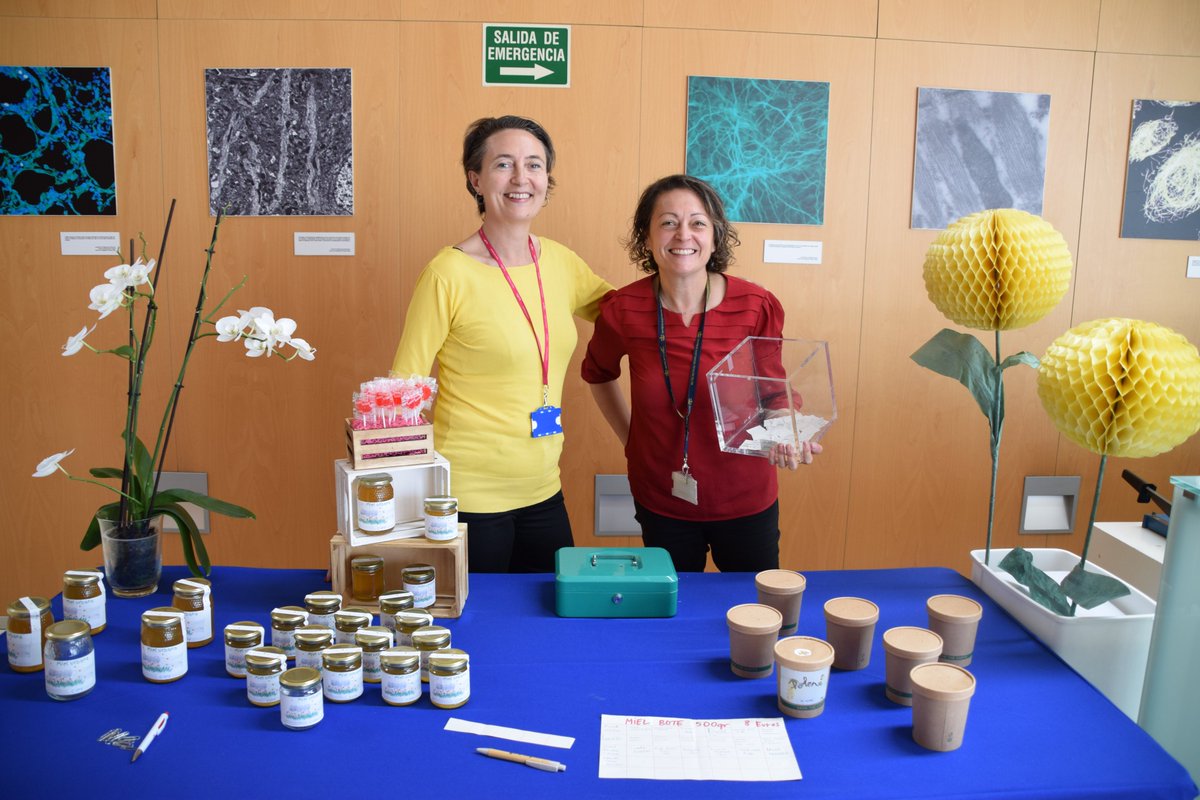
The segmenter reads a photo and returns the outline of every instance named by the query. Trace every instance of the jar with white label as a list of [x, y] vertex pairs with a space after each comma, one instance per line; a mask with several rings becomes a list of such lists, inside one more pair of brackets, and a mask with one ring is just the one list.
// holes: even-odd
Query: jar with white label
[[43, 652], [46, 630], [54, 622], [49, 600], [39, 596], [24, 596], [9, 604], [7, 608], [7, 645], [9, 665], [13, 671], [21, 673], [32, 673], [43, 669]]
[[435, 651], [444, 650], [450, 648], [451, 633], [449, 629], [439, 625], [429, 625], [412, 632], [412, 646], [421, 654], [421, 678], [423, 682], [429, 682], [428, 665], [429, 655]]
[[393, 632], [382, 626], [369, 626], [358, 631], [355, 635], [355, 644], [363, 650], [363, 679], [365, 683], [381, 683], [381, 677], [380, 656], [382, 652], [393, 646]]
[[384, 591], [384, 559], [380, 556], [372, 554], [360, 554], [352, 557], [350, 561], [351, 573], [351, 595], [354, 600], [362, 602], [375, 602]]
[[402, 568], [403, 589], [413, 594], [415, 608], [426, 608], [433, 605], [436, 601], [436, 573], [433, 566], [426, 564], [413, 564]]
[[308, 667], [296, 667], [286, 671], [279, 677], [280, 691], [280, 711], [282, 725], [291, 730], [305, 730], [313, 727], [323, 719], [324, 713], [323, 706], [322, 677], [320, 672]]
[[334, 635], [335, 643], [353, 645], [355, 644], [355, 634], [360, 630], [372, 625], [374, 614], [364, 607], [352, 606], [341, 610], [335, 614], [335, 622]]
[[246, 674], [245, 656], [247, 651], [264, 643], [265, 629], [263, 625], [253, 621], [243, 620], [225, 626], [224, 631], [226, 672], [231, 676], [237, 678], [244, 678]]
[[143, 677], [151, 683], [169, 683], [182, 678], [188, 671], [188, 653], [185, 626], [182, 612], [172, 607], [157, 607], [141, 613], [141, 660]]
[[305, 607], [308, 613], [308, 625], [321, 625], [332, 629], [334, 625], [334, 614], [341, 609], [342, 595], [328, 590], [322, 590], [305, 595]]
[[106, 629], [106, 595], [102, 573], [97, 570], [69, 570], [64, 573], [62, 594], [63, 618], [83, 620], [89, 622], [91, 635], [95, 635]]
[[447, 496], [436, 496], [424, 498], [424, 512], [425, 534], [426, 538], [433, 541], [449, 541], [458, 537], [458, 506], [456, 498]]
[[470, 695], [469, 655], [462, 650], [450, 648], [431, 653], [428, 658], [428, 666], [430, 690], [430, 699], [434, 706], [445, 709], [458, 708], [466, 703]]
[[357, 498], [357, 526], [361, 531], [369, 533], [380, 533], [392, 530], [396, 524], [396, 508], [391, 476], [386, 473], [374, 473], [358, 477]]
[[798, 718], [812, 718], [820, 715], [824, 710], [831, 668], [835, 657], [834, 647], [824, 640], [803, 636], [794, 636], [779, 640], [774, 647], [774, 656], [777, 669], [777, 707], [786, 715]]
[[362, 649], [356, 646], [337, 645], [322, 652], [323, 666], [322, 680], [325, 699], [340, 703], [349, 702], [361, 696], [363, 692], [363, 680]]
[[96, 683], [95, 658], [89, 622], [72, 619], [54, 623], [47, 627], [44, 654], [46, 692], [52, 699], [63, 701], [79, 699], [92, 691]]
[[299, 628], [295, 630], [296, 666], [315, 669], [319, 674], [322, 670], [322, 652], [334, 644], [334, 635], [331, 629], [323, 626], [311, 625]]
[[281, 648], [270, 646], [261, 646], [251, 649], [246, 655], [247, 676], [247, 698], [251, 704], [261, 707], [271, 707], [280, 704], [280, 676], [287, 667], [287, 656]]
[[307, 624], [308, 615], [305, 610], [297, 606], [286, 606], [276, 608], [271, 611], [271, 622], [272, 628], [271, 645], [282, 649], [291, 659], [296, 653], [294, 637], [295, 631], [298, 627]]
[[414, 608], [399, 612], [395, 615], [396, 631], [395, 641], [397, 645], [412, 646], [412, 633], [419, 629], [433, 624], [434, 618], [431, 613], [423, 609]]
[[173, 607], [183, 612], [189, 649], [201, 647], [211, 642], [213, 638], [213, 614], [210, 581], [202, 578], [177, 579], [173, 585]]
[[395, 614], [401, 611], [415, 607], [412, 593], [402, 590], [389, 590], [379, 597], [380, 613], [380, 624], [394, 632], [396, 628], [395, 619]]
[[420, 676], [420, 652], [410, 647], [397, 646], [384, 651], [380, 656], [380, 661], [382, 674], [381, 691], [384, 702], [393, 706], [404, 706], [413, 704], [420, 699], [422, 692], [422, 684]]

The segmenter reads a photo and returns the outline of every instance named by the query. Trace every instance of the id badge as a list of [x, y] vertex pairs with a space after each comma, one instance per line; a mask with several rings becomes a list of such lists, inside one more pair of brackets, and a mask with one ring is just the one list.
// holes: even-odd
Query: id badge
[[530, 413], [531, 425], [531, 437], [538, 438], [554, 435], [563, 434], [561, 423], [561, 408], [553, 405], [545, 405]]
[[672, 495], [694, 505], [698, 505], [698, 485], [696, 480], [691, 476], [690, 472], [677, 471], [672, 472]]

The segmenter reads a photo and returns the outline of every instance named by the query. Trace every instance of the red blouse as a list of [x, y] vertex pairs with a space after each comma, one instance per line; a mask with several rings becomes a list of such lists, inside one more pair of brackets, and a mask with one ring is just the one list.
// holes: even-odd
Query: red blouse
[[[636, 502], [658, 515], [687, 520], [725, 520], [759, 513], [776, 501], [778, 490], [776, 469], [764, 458], [722, 452], [718, 444], [712, 401], [707, 382], [706, 373], [747, 336], [781, 337], [784, 318], [782, 306], [774, 295], [749, 281], [726, 275], [726, 294], [721, 303], [707, 312], [695, 398], [690, 422], [689, 467], [698, 485], [699, 506], [672, 496], [671, 473], [683, 466], [683, 418], [672, 408], [666, 388], [657, 341], [657, 312], [652, 275], [626, 286], [604, 299], [582, 367], [582, 378], [592, 384], [612, 381], [621, 375], [621, 357], [628, 355], [631, 375], [631, 423], [626, 453], [631, 491]], [[700, 316], [695, 314], [686, 328], [680, 315], [664, 308], [668, 363], [678, 411], [685, 411], [692, 355]]]

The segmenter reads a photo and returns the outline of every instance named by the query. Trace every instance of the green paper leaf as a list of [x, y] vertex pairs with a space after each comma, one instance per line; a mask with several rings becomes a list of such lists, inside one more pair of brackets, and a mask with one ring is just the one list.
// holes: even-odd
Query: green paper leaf
[[947, 377], [953, 378], [965, 386], [974, 397], [980, 409], [995, 430], [1003, 419], [1002, 412], [997, 415], [996, 400], [996, 390], [1001, 375], [993, 358], [975, 336], [957, 332], [950, 329], [943, 329], [911, 355], [912, 360], [924, 367]]
[[153, 514], [161, 514], [169, 517], [175, 521], [179, 529], [183, 553], [187, 565], [194, 576], [206, 577], [211, 572], [211, 564], [197, 528], [189, 513], [179, 505], [172, 503], [168, 503], [160, 505], [156, 502]]
[[171, 503], [184, 502], [191, 503], [212, 512], [235, 518], [255, 518], [254, 513], [246, 508], [199, 493], [191, 490], [179, 488], [173, 488], [158, 492], [155, 501], [156, 508], [161, 503]]
[[1085, 609], [1092, 609], [1110, 600], [1131, 594], [1129, 588], [1122, 582], [1112, 577], [1092, 572], [1087, 572], [1083, 564], [1079, 564], [1063, 579], [1061, 587], [1065, 594]]
[[1034, 355], [1026, 351], [1022, 351], [1006, 358], [1000, 363], [1000, 370], [1002, 371], [1018, 364], [1024, 364], [1029, 366], [1034, 369], [1040, 368], [1040, 360]]
[[1071, 608], [1067, 597], [1060, 586], [1043, 571], [1033, 565], [1032, 555], [1023, 548], [1018, 547], [1010, 551], [1000, 563], [999, 567], [1009, 573], [1022, 585], [1028, 588], [1033, 599], [1045, 607], [1063, 616], [1072, 616]]
[[153, 474], [154, 466], [152, 456], [140, 438], [135, 436], [134, 439], [134, 465], [135, 473], [141, 481], [148, 482], [153, 480]]
[[135, 354], [131, 346], [127, 345], [123, 345], [111, 350], [112, 353], [128, 360], [132, 360]]

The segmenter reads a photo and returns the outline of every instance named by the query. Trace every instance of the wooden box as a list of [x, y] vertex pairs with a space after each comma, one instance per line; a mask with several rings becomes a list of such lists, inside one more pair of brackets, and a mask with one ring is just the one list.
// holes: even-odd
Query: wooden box
[[462, 612], [468, 595], [467, 526], [460, 523], [461, 535], [452, 541], [443, 542], [424, 539], [402, 539], [352, 547], [343, 535], [335, 534], [330, 541], [330, 567], [333, 591], [343, 595], [343, 605], [354, 605], [372, 608], [378, 613], [378, 605], [354, 600], [351, 595], [350, 568], [350, 557], [365, 554], [378, 555], [384, 559], [384, 590], [403, 588], [401, 570], [410, 564], [423, 563], [432, 565], [436, 573], [436, 601], [428, 610], [436, 618], [458, 618]]
[[351, 418], [345, 419], [348, 455], [354, 469], [373, 469], [429, 462], [434, 460], [433, 429], [431, 424], [359, 430], [353, 429]]
[[[365, 539], [370, 543], [424, 535], [424, 499], [430, 496], [450, 494], [450, 465], [446, 459], [435, 452], [431, 460], [425, 463], [385, 467], [373, 466], [364, 470], [353, 470], [350, 460], [342, 459], [334, 462], [336, 506], [338, 524], [337, 532], [346, 537], [355, 547]], [[357, 528], [357, 479], [365, 474], [386, 473], [392, 478], [397, 526], [393, 531], [380, 534], [366, 534]]]

